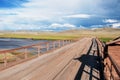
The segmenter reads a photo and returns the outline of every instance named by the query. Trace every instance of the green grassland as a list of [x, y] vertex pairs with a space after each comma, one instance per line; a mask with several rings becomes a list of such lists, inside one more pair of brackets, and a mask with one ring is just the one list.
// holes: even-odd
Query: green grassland
[[23, 34], [19, 33], [2, 33], [4, 34], [0, 35], [0, 38], [17, 38], [30, 39], [39, 40], [37, 39], [41, 40], [39, 39], [45, 40], [43, 39], [50, 40], [59, 40], [70, 39], [74, 39], [79, 37], [80, 36], [70, 35], [65, 35], [67, 34], [63, 35], [65, 34], [53, 33], [55, 32], [51, 33], [36, 33], [35, 35], [34, 31], [32, 35], [32, 33], [21, 33]]
[[60, 32], [10, 32], [0, 33], [0, 38], [19, 38], [32, 39], [36, 40], [40, 39], [44, 40], [42, 39], [51, 40], [57, 40], [72, 39], [78, 39], [84, 37], [97, 37], [103, 41], [105, 41], [105, 42], [113, 39], [119, 36], [120, 36], [120, 29], [105, 28], [101, 28], [103, 29], [88, 30], [71, 30]]

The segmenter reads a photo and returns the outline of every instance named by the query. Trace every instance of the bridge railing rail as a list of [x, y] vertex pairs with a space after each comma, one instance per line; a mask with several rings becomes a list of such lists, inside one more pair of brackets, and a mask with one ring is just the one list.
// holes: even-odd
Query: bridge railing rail
[[53, 50], [61, 47], [70, 43], [74, 42], [76, 40], [59, 40], [55, 41], [51, 41], [45, 42], [40, 43], [27, 46], [25, 46], [17, 48], [6, 50], [4, 50], [0, 51], [0, 70], [1, 70], [5, 69], [9, 67], [17, 64], [28, 60], [33, 58], [38, 57], [41, 55], [50, 51], [54, 51]]
[[105, 69], [104, 70], [106, 79], [111, 80], [120, 80], [120, 69], [113, 58], [112, 57], [108, 52], [108, 55], [106, 59], [105, 60]]
[[[104, 62], [103, 61], [104, 65], [104, 75], [106, 80], [120, 80], [120, 69], [116, 63], [115, 60], [113, 60], [112, 56], [108, 53], [109, 52], [104, 49], [107, 49], [108, 46], [104, 43], [98, 39], [97, 40], [99, 45], [100, 53], [101, 56]], [[107, 57], [106, 55], [107, 53]]]

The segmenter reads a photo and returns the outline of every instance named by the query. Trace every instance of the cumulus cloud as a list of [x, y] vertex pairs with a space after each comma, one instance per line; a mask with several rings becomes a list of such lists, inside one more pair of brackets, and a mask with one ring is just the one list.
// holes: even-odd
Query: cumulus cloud
[[91, 16], [92, 15], [84, 14], [75, 14], [73, 15], [69, 15], [65, 17], [67, 18], [90, 18]]
[[[118, 0], [109, 0], [109, 3], [108, 1], [98, 0], [93, 1], [89, 0], [50, 0], [16, 0], [18, 1], [12, 0], [1, 0], [5, 2], [5, 3], [0, 2], [0, 29], [38, 29], [43, 30], [58, 29], [62, 28], [63, 30], [66, 29], [77, 28], [78, 26], [78, 29], [80, 25], [83, 25], [84, 27], [88, 27], [92, 25], [100, 25], [105, 24], [103, 25], [110, 23], [110, 24], [115, 23], [120, 23], [116, 20], [119, 20], [119, 16], [120, 8], [119, 10], [120, 4], [119, 6], [120, 1]], [[2, 5], [1, 7], [2, 3], [5, 9], [1, 9]], [[9, 7], [5, 5], [4, 4], [13, 4], [11, 5], [9, 5]], [[12, 6], [11, 10], [10, 8], [9, 10], [10, 6]], [[106, 19], [103, 21], [101, 20]], [[112, 18], [111, 16], [112, 14]], [[93, 16], [94, 15], [96, 16]], [[62, 24], [59, 24], [60, 23]]]
[[52, 28], [67, 28], [71, 29], [74, 28], [78, 28], [76, 26], [68, 23], [62, 24], [56, 23], [54, 23], [49, 26]]
[[109, 26], [113, 28], [120, 28], [120, 21], [115, 19], [106, 19], [102, 21], [108, 24], [105, 25], [108, 26]]
[[113, 25], [112, 23], [112, 28], [120, 28], [120, 23], [114, 23]]
[[[29, 25], [29, 26], [37, 29], [38, 27], [42, 26], [42, 28], [47, 27], [44, 25], [49, 25], [45, 23], [49, 22], [49, 24], [57, 22], [61, 22], [64, 23], [64, 20], [62, 18], [65, 14], [69, 14], [69, 13], [74, 11], [74, 9], [79, 5], [75, 5], [80, 1], [78, 0], [72, 0], [69, 2], [69, 0], [63, 1], [59, 0], [61, 1], [51, 0], [53, 1], [49, 0], [42, 0], [44, 1], [36, 0], [29, 0], [29, 2], [25, 3], [22, 4], [23, 7], [17, 8], [16, 7], [11, 9], [10, 9], [6, 7], [6, 9], [0, 9], [0, 22], [1, 20], [0, 25], [7, 28], [3, 28], [6, 29], [10, 28], [13, 29], [17, 29], [15, 28], [23, 29], [21, 28], [26, 29], [28, 28], [29, 29], [27, 26]], [[6, 1], [6, 3], [10, 3], [15, 4], [19, 2], [16, 2]], [[20, 27], [24, 25], [25, 25], [24, 27]], [[67, 3], [70, 2], [68, 3], [70, 4], [65, 4]], [[26, 28], [24, 28], [25, 26]], [[15, 27], [16, 25], [16, 28]]]
[[108, 23], [114, 23], [118, 22], [118, 20], [112, 19], [107, 19], [103, 20], [103, 22]]

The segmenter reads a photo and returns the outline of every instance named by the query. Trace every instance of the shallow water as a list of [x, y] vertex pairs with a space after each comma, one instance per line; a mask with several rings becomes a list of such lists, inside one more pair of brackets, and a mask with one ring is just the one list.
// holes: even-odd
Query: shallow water
[[18, 48], [18, 47], [30, 45], [38, 43], [47, 42], [49, 41], [45, 40], [38, 40], [24, 39], [14, 39], [4, 38], [0, 38], [0, 49], [9, 49]]

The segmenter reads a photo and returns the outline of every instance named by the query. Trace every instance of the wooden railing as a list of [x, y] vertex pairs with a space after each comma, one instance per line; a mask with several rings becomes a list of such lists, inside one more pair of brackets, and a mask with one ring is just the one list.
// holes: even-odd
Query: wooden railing
[[100, 41], [97, 37], [96, 39], [98, 47], [97, 45], [98, 49], [98, 53], [99, 59], [100, 66], [99, 64], [100, 72], [100, 80], [104, 80], [105, 79], [104, 74], [104, 59], [103, 61], [104, 57], [104, 45], [102, 41]]
[[100, 56], [102, 57], [104, 65], [104, 76], [106, 80], [120, 80], [120, 69], [113, 59], [111, 55], [109, 55], [108, 51], [108, 47], [105, 43], [101, 42], [98, 38], [97, 41], [99, 46], [100, 52]]
[[104, 58], [104, 47], [105, 47], [102, 41], [101, 41], [97, 38], [96, 40], [98, 44], [99, 52], [99, 56], [102, 58]]
[[72, 40], [60, 40], [56, 41], [51, 41], [40, 43], [27, 46], [25, 46], [18, 48], [13, 49], [5, 50], [0, 51], [0, 70], [2, 70], [9, 67], [25, 61], [33, 58], [38, 57], [44, 53], [46, 53], [55, 49], [63, 46], [72, 42], [74, 41]]
[[108, 52], [108, 55], [106, 59], [105, 60], [105, 69], [104, 70], [106, 79], [109, 80], [120, 80], [120, 69], [116, 63], [113, 59], [111, 55], [110, 56]]

